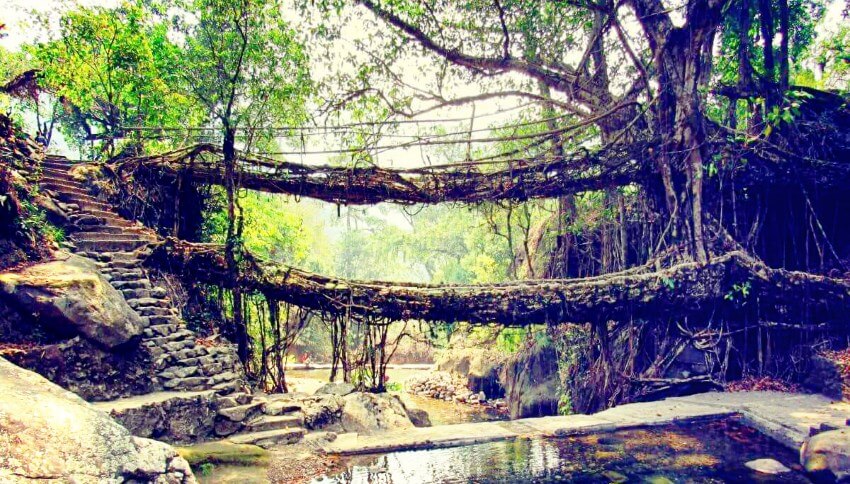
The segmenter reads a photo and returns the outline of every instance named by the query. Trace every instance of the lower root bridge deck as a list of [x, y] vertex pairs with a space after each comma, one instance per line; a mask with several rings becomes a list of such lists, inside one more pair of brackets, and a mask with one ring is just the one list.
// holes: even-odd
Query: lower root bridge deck
[[156, 248], [151, 260], [200, 282], [255, 290], [271, 298], [331, 314], [360, 316], [383, 320], [462, 321], [477, 324], [497, 323], [517, 326], [540, 324], [578, 323], [685, 317], [709, 319], [749, 311], [758, 311], [759, 320], [787, 324], [805, 321], [812, 326], [837, 320], [850, 308], [850, 281], [805, 273], [771, 268], [744, 251], [734, 251], [713, 257], [705, 265], [685, 261], [660, 270], [648, 265], [617, 273], [578, 279], [527, 280], [500, 284], [474, 285], [436, 285], [338, 279], [314, 274], [278, 263], [258, 260], [246, 254], [238, 282], [229, 280], [222, 246], [190, 243], [170, 238]]

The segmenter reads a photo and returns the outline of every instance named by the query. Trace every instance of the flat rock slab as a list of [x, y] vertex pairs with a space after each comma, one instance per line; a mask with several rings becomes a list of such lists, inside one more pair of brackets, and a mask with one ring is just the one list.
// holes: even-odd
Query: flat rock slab
[[627, 428], [682, 423], [740, 415], [751, 426], [796, 450], [808, 435], [811, 427], [843, 427], [850, 416], [850, 404], [830, 401], [827, 397], [816, 395], [788, 394], [776, 392], [750, 392], [724, 393], [716, 392], [684, 397], [672, 398], [660, 401], [629, 404], [616, 407], [591, 415], [575, 415], [520, 419], [512, 421], [472, 423], [390, 431], [369, 435], [353, 433], [342, 434], [335, 440], [320, 446], [326, 453], [343, 455], [377, 453], [428, 448], [450, 447], [525, 437], [547, 437], [611, 431]]

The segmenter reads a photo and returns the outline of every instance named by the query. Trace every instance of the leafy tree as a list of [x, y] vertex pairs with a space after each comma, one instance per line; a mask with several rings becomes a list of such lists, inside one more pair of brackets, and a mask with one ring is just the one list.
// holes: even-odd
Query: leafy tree
[[[192, 123], [203, 115], [193, 110], [192, 100], [175, 89], [175, 67], [179, 52], [176, 46], [168, 40], [168, 26], [142, 5], [128, 1], [113, 9], [102, 7], [81, 7], [64, 14], [60, 20], [57, 39], [26, 46], [26, 51], [32, 55], [41, 71], [41, 85], [60, 100], [68, 113], [63, 126], [66, 132], [82, 146], [86, 142], [100, 141], [102, 152], [111, 157], [116, 151], [114, 138], [126, 135], [123, 128], [129, 125], [148, 127], [169, 126], [182, 122]], [[136, 138], [136, 150], [142, 142]]]
[[[185, 39], [179, 69], [185, 81], [186, 93], [206, 109], [214, 126], [220, 129], [226, 177], [225, 190], [227, 201], [226, 259], [231, 273], [236, 275], [242, 244], [243, 221], [237, 198], [237, 131], [242, 150], [251, 151], [258, 143], [269, 142], [268, 128], [275, 124], [297, 123], [303, 119], [305, 100], [311, 89], [305, 49], [296, 39], [295, 33], [283, 18], [282, 5], [278, 0], [195, 0], [181, 3], [182, 14], [176, 19], [177, 30]], [[242, 313], [242, 293], [235, 287], [233, 295], [233, 317], [237, 332], [237, 343], [243, 364], [249, 357], [249, 344], [247, 328]]]

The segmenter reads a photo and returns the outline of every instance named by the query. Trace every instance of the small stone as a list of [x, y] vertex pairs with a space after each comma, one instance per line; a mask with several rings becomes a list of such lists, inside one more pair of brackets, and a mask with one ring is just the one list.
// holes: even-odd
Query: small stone
[[790, 472], [790, 469], [781, 463], [773, 459], [766, 458], [749, 461], [745, 465], [746, 467], [762, 474], [775, 475]]
[[602, 475], [612, 483], [622, 483], [628, 481], [628, 477], [621, 473], [611, 470], [609, 470], [602, 473]]
[[353, 384], [342, 382], [329, 382], [324, 385], [314, 392], [315, 395], [321, 395], [328, 394], [341, 396], [345, 396], [350, 394], [354, 392], [355, 388]]
[[212, 377], [212, 383], [215, 384], [228, 381], [237, 380], [238, 376], [235, 372], [229, 371], [224, 373], [218, 374]]

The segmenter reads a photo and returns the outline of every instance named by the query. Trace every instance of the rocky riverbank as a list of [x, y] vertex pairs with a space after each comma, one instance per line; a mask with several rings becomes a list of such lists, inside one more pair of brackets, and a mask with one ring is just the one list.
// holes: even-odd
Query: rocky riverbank
[[463, 404], [490, 406], [499, 409], [506, 409], [507, 406], [503, 398], [488, 399], [484, 391], [475, 392], [469, 389], [467, 379], [461, 376], [442, 371], [435, 371], [428, 374], [414, 377], [404, 383], [404, 389], [410, 394]]
[[0, 483], [18, 483], [48, 480], [59, 482], [154, 482], [168, 484], [188, 484], [196, 482], [188, 463], [169, 445], [157, 441], [133, 436], [129, 431], [108, 416], [74, 394], [65, 390], [34, 373], [16, 366], [0, 357], [0, 437], [0, 465]]

